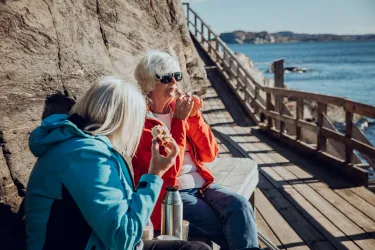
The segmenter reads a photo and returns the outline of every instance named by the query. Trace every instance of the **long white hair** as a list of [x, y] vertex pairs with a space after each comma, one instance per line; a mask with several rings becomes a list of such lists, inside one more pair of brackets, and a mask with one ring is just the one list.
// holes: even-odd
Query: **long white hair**
[[109, 137], [114, 148], [126, 156], [131, 157], [134, 155], [139, 143], [145, 121], [146, 107], [145, 99], [137, 85], [132, 83], [125, 82], [118, 78], [111, 76], [107, 76], [100, 79], [95, 83], [91, 87], [78, 101], [73, 107], [70, 114], [77, 114], [87, 119], [91, 123], [83, 129], [95, 135], [105, 135]]

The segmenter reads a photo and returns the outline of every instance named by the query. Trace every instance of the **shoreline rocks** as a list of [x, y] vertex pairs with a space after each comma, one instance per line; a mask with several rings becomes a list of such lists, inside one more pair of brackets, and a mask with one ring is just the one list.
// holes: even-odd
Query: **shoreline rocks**
[[356, 41], [371, 40], [375, 40], [375, 34], [357, 35], [347, 35], [325, 34], [312, 34], [296, 33], [288, 31], [277, 32], [275, 33], [270, 33], [266, 31], [256, 32], [247, 32], [240, 30], [230, 32], [225, 32], [220, 34], [220, 38], [226, 43], [249, 44], [256, 44], [279, 43], [284, 43], [307, 42], [311, 42], [334, 41]]

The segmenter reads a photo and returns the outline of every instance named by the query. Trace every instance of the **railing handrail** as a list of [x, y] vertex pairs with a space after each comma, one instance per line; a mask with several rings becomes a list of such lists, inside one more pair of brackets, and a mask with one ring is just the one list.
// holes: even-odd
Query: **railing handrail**
[[238, 66], [244, 73], [253, 83], [255, 85], [259, 88], [260, 88], [264, 87], [255, 79], [254, 79], [252, 75], [248, 73], [248, 72], [242, 65], [238, 60], [231, 50], [226, 44], [220, 37], [220, 36], [215, 33], [211, 28], [210, 26], [205, 23], [202, 19], [195, 11], [190, 8], [190, 4], [188, 3], [184, 3], [182, 4], [187, 6], [187, 10], [189, 13], [189, 11], [193, 13], [201, 22], [207, 29], [209, 33], [213, 34], [215, 39], [216, 39], [227, 53], [228, 53], [232, 60], [234, 60], [238, 65]]

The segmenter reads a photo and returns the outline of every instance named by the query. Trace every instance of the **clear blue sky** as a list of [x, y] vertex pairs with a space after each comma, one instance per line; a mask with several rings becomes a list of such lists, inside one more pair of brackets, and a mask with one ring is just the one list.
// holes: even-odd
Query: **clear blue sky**
[[267, 31], [271, 32], [284, 31], [292, 31], [298, 33], [323, 33], [346, 34], [358, 34], [375, 33], [375, 0], [182, 0], [182, 2], [189, 2], [191, 6], [214, 31], [218, 33], [236, 30], [255, 31]]

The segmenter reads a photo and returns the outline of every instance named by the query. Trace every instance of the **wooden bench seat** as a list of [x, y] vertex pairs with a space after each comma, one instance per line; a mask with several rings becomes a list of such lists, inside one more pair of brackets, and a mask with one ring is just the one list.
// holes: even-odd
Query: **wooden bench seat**
[[[255, 189], [258, 184], [259, 180], [259, 174], [256, 162], [248, 158], [217, 158], [213, 163], [204, 164], [210, 169], [214, 176], [216, 183], [228, 188], [234, 192], [242, 195], [251, 202], [254, 210], [255, 206]], [[214, 249], [219, 249], [219, 246], [204, 237], [189, 236], [189, 241], [201, 241], [206, 243]]]
[[258, 184], [259, 180], [259, 172], [255, 161], [248, 158], [217, 158], [214, 162], [206, 164], [213, 174], [215, 179], [215, 183], [219, 184], [230, 189], [230, 190], [234, 192], [242, 195], [251, 202], [254, 209], [254, 199], [255, 189]]

